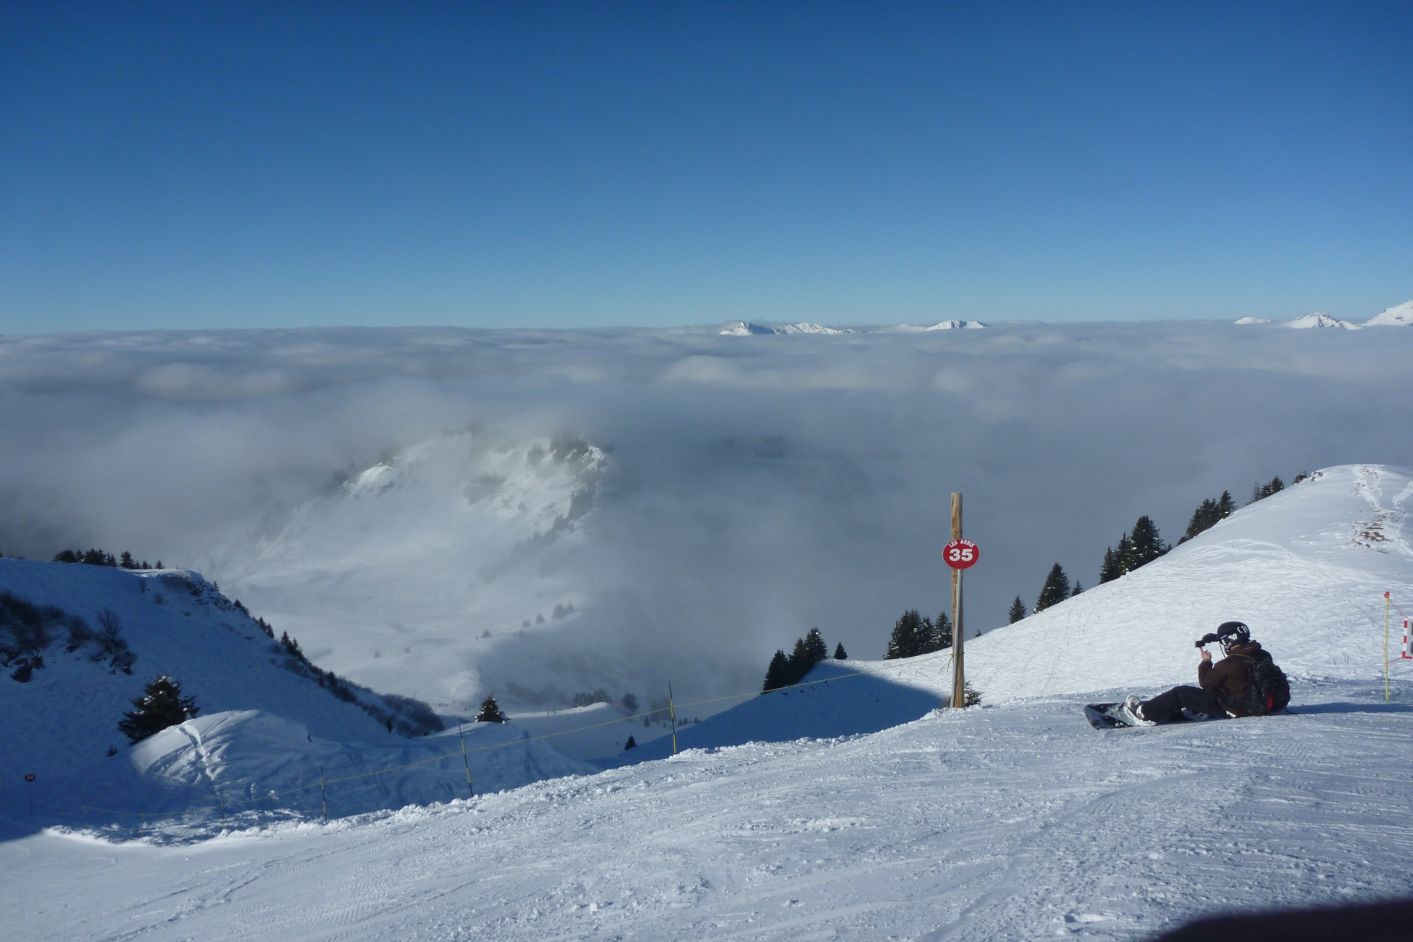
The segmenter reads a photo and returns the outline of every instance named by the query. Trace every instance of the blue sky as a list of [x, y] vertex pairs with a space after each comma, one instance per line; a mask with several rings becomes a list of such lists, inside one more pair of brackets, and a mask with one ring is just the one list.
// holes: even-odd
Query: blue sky
[[578, 326], [707, 324], [737, 318], [855, 324], [934, 321], [941, 318], [1099, 320], [1298, 315], [1315, 309], [1362, 320], [1413, 295], [1413, 56], [1413, 4], [1401, 3], [820, 3], [174, 4], [9, 2], [0, 13], [0, 331], [366, 324]]

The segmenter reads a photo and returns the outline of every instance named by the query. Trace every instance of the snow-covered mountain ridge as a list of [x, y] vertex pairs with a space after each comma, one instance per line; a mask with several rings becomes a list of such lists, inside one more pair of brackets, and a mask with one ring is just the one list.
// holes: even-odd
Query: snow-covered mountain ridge
[[1356, 322], [1340, 319], [1323, 312], [1315, 312], [1284, 321], [1275, 321], [1271, 319], [1251, 316], [1242, 317], [1234, 322], [1239, 326], [1266, 325], [1300, 329], [1325, 329], [1329, 328], [1351, 330], [1358, 330], [1365, 327], [1413, 325], [1413, 301], [1408, 301], [1385, 310], [1361, 324]]

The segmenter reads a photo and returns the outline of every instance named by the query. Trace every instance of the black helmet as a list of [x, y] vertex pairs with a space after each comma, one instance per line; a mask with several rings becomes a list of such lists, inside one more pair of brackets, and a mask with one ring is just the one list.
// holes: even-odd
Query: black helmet
[[1228, 652], [1234, 645], [1247, 643], [1250, 639], [1250, 630], [1246, 624], [1236, 621], [1231, 621], [1220, 624], [1217, 630], [1217, 639], [1221, 644], [1224, 652]]

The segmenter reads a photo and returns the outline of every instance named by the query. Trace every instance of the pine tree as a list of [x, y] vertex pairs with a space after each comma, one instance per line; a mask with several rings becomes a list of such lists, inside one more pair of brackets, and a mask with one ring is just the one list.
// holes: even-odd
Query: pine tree
[[1127, 574], [1139, 566], [1137, 555], [1134, 550], [1133, 544], [1128, 533], [1126, 532], [1122, 534], [1115, 552], [1117, 558], [1120, 574]]
[[803, 638], [797, 638], [791, 653], [787, 656], [786, 685], [792, 685], [800, 681], [808, 672], [812, 665], [809, 660], [809, 655]]
[[636, 748], [637, 744], [634, 736], [630, 735], [625, 744], [622, 751], [627, 751]]
[[1253, 503], [1270, 496], [1284, 489], [1284, 484], [1278, 475], [1269, 482], [1263, 485], [1258, 485], [1254, 488], [1252, 500]]
[[486, 722], [503, 723], [507, 722], [507, 718], [501, 710], [493, 696], [487, 696], [474, 719], [477, 722]]
[[1225, 519], [1229, 517], [1234, 513], [1236, 508], [1232, 497], [1229, 491], [1224, 490], [1217, 503], [1218, 515], [1220, 519]]
[[1027, 613], [1025, 606], [1020, 597], [1018, 595], [1013, 601], [1008, 614], [1009, 624], [1013, 624], [1025, 618]]
[[1117, 579], [1123, 574], [1120, 565], [1118, 555], [1111, 546], [1106, 551], [1101, 568], [1099, 578], [1100, 585]]
[[1059, 563], [1055, 563], [1048, 576], [1033, 610], [1037, 613], [1068, 598], [1070, 594], [1070, 582]]
[[944, 612], [940, 612], [935, 621], [930, 622], [924, 618], [924, 625], [928, 628], [929, 632], [921, 653], [929, 653], [949, 648], [953, 645], [953, 629], [949, 616]]
[[1071, 592], [1071, 598], [1082, 594], [1083, 590], [1082, 584], [1076, 579]]
[[1132, 531], [1131, 540], [1132, 551], [1135, 564], [1132, 568], [1137, 568], [1150, 562], [1165, 554], [1170, 547], [1163, 541], [1156, 526], [1147, 515], [1139, 517]]
[[912, 657], [919, 653], [922, 641], [921, 635], [924, 621], [917, 610], [907, 610], [896, 622], [884, 655], [884, 659], [894, 659]]
[[767, 692], [787, 685], [787, 660], [783, 650], [777, 649], [768, 667], [763, 684], [762, 693]]
[[836, 646], [833, 658], [837, 660], [846, 660], [848, 656], [843, 645], [840, 641]]
[[183, 697], [180, 684], [164, 674], [146, 685], [143, 695], [133, 700], [134, 709], [125, 713], [118, 724], [119, 730], [135, 743], [169, 727], [177, 725], [198, 714], [199, 708], [192, 697]]
[[818, 628], [813, 626], [804, 638], [804, 648], [809, 667], [807, 670], [816, 664], [828, 658], [828, 649]]
[[127, 551], [123, 551], [120, 557], [119, 566], [124, 569], [132, 570], [137, 568], [137, 564], [131, 553]]
[[1184, 540], [1191, 539], [1212, 526], [1221, 519], [1218, 508], [1218, 501], [1205, 498], [1194, 512], [1184, 533]]

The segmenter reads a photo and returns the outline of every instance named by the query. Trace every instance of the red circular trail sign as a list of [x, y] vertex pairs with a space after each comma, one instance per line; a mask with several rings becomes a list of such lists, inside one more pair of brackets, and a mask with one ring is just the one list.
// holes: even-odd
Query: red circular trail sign
[[954, 569], [960, 570], [970, 568], [979, 560], [979, 547], [974, 542], [965, 539], [953, 540], [942, 549], [942, 556], [947, 565]]

